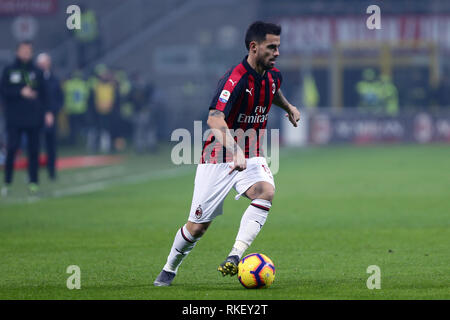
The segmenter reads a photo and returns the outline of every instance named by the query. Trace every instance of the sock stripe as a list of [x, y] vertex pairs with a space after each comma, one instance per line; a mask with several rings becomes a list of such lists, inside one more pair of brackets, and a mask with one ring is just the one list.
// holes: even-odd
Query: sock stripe
[[258, 204], [252, 203], [250, 204], [255, 207], [263, 210], [268, 211], [271, 209], [269, 208]]
[[182, 237], [188, 242], [193, 243], [195, 242], [190, 240], [185, 236], [185, 235], [183, 231], [183, 227], [180, 228], [180, 229]]
[[176, 251], [184, 256], [185, 255], [187, 254], [181, 251], [176, 248], [175, 249]]

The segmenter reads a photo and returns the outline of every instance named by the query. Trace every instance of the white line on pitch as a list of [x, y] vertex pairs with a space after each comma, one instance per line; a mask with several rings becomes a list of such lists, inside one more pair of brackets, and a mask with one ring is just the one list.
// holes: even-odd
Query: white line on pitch
[[112, 179], [96, 182], [74, 187], [65, 188], [61, 190], [57, 190], [52, 193], [50, 197], [56, 198], [65, 196], [89, 193], [102, 190], [108, 187], [115, 185], [131, 184], [148, 181], [181, 176], [191, 172], [191, 168], [174, 168], [170, 169], [167, 169], [155, 172], [143, 173], [136, 174], [123, 177], [116, 177]]

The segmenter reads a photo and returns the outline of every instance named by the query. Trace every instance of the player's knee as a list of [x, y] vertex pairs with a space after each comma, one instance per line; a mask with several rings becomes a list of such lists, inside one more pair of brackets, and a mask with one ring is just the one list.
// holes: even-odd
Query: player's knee
[[262, 199], [270, 201], [272, 201], [275, 193], [274, 187], [271, 185], [267, 183], [259, 183], [254, 186], [252, 197], [252, 200], [257, 199]]
[[275, 192], [274, 188], [267, 188], [267, 189], [263, 191], [259, 198], [260, 199], [268, 200], [268, 201], [272, 202], [272, 201], [274, 197]]
[[193, 237], [198, 238], [202, 237], [205, 232], [206, 232], [206, 228], [199, 227], [195, 227], [192, 231], [193, 232], [189, 232], [191, 233]]
[[186, 226], [189, 232], [193, 237], [198, 238], [202, 237], [204, 233], [205, 233], [209, 226], [209, 223], [196, 223], [188, 222]]

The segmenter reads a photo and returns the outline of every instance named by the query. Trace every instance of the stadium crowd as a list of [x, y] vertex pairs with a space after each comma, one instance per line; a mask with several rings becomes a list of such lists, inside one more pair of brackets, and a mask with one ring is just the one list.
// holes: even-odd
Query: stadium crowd
[[[58, 128], [57, 139], [59, 144], [77, 147], [84, 146], [91, 152], [98, 152], [109, 153], [123, 150], [129, 145], [138, 153], [155, 150], [158, 137], [156, 108], [154, 98], [154, 86], [146, 81], [138, 72], [129, 74], [123, 70], [111, 68], [103, 64], [99, 64], [90, 72], [86, 73], [80, 70], [73, 71], [71, 75], [58, 81], [62, 94], [62, 106], [56, 110], [55, 123]], [[5, 103], [4, 95], [0, 101], [0, 145], [2, 152], [0, 158], [0, 165], [4, 157], [4, 150], [6, 142]]]
[[41, 146], [45, 147], [48, 175], [51, 180], [56, 179], [56, 166], [57, 148], [60, 144], [83, 149], [90, 153], [113, 153], [131, 149], [138, 153], [156, 151], [158, 121], [157, 117], [162, 111], [155, 106], [154, 87], [137, 72], [131, 75], [122, 70], [113, 69], [103, 64], [98, 65], [86, 75], [80, 69], [73, 72], [69, 77], [60, 80], [53, 71], [51, 55], [42, 52], [34, 60], [32, 43], [24, 41], [18, 44], [14, 61], [3, 69], [0, 81], [0, 166], [4, 166], [4, 184], [1, 190], [2, 196], [6, 196], [12, 183], [16, 157], [22, 150], [26, 150], [28, 160], [29, 192], [35, 194], [38, 190], [38, 171]]
[[84, 143], [89, 151], [109, 153], [124, 150], [127, 144], [131, 144], [137, 152], [153, 151], [156, 147], [157, 133], [156, 108], [153, 103], [154, 87], [150, 84], [138, 73], [130, 75], [122, 70], [115, 70], [99, 63], [91, 73], [86, 75], [80, 70], [76, 70], [66, 79], [61, 83], [64, 94], [64, 109], [58, 120], [61, 127], [60, 132], [61, 142], [74, 146]]

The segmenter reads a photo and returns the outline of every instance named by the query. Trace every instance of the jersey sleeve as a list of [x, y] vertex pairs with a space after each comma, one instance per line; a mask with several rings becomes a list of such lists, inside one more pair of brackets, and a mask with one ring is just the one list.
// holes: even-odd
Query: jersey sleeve
[[279, 72], [279, 80], [278, 89], [282, 88], [281, 87], [281, 86], [283, 79], [281, 72]]
[[241, 79], [233, 79], [233, 74], [231, 69], [219, 81], [214, 96], [209, 107], [209, 111], [215, 109], [220, 111], [224, 113], [226, 118], [231, 110], [234, 103], [239, 96], [242, 89], [242, 83]]
[[283, 78], [280, 71], [278, 69], [274, 68], [272, 73], [275, 79], [276, 86], [276, 91], [278, 91], [281, 87], [281, 83], [282, 85]]

